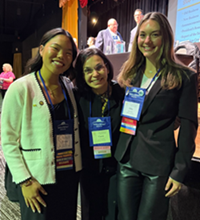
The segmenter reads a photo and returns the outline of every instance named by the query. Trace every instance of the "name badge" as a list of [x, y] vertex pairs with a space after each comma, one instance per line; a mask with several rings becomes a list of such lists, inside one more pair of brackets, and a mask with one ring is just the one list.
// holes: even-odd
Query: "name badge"
[[93, 147], [94, 157], [96, 159], [108, 158], [111, 157], [111, 147], [109, 146], [100, 146], [96, 147]]
[[126, 88], [126, 91], [123, 105], [122, 110], [121, 116], [137, 120], [138, 121], [139, 121], [142, 109], [144, 102], [146, 91], [146, 89], [140, 88], [133, 87], [129, 88]]
[[74, 123], [73, 119], [68, 119], [70, 120], [57, 120], [54, 122], [55, 126], [54, 126], [56, 137], [56, 169], [60, 171], [61, 170], [73, 169], [73, 129]]
[[120, 128], [120, 132], [126, 133], [128, 134], [135, 135], [136, 131], [137, 123], [137, 121], [133, 119], [125, 117], [122, 117], [121, 125]]
[[90, 145], [91, 147], [96, 146], [112, 146], [111, 129], [111, 122], [110, 117], [90, 117], [88, 118], [89, 132], [89, 137]]
[[70, 150], [68, 151], [57, 152], [56, 155], [56, 169], [59, 171], [64, 170], [68, 170], [73, 168], [73, 151]]
[[88, 118], [89, 132], [89, 136], [90, 146], [93, 147], [94, 157], [96, 159], [106, 158], [111, 157], [112, 136], [111, 133], [111, 122], [110, 117], [90, 117]]

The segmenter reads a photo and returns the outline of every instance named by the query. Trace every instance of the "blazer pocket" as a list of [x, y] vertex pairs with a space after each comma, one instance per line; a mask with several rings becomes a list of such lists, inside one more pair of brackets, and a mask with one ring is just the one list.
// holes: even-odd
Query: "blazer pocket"
[[27, 149], [29, 150], [25, 149], [21, 149], [23, 156], [25, 160], [40, 160], [42, 158], [42, 154], [41, 149]]

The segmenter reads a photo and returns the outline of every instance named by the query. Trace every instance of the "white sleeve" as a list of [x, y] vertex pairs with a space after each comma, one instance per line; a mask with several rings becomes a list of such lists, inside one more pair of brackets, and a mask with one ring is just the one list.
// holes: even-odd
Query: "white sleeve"
[[7, 91], [7, 92], [3, 101], [2, 111], [1, 124], [2, 149], [7, 163], [13, 177], [13, 182], [19, 183], [26, 179], [30, 177], [30, 174], [27, 169], [22, 156], [20, 148], [20, 141], [21, 131], [22, 120], [23, 110], [25, 106], [24, 100], [26, 95], [24, 90], [23, 92], [23, 87], [21, 83], [16, 81], [16, 82], [12, 83]]

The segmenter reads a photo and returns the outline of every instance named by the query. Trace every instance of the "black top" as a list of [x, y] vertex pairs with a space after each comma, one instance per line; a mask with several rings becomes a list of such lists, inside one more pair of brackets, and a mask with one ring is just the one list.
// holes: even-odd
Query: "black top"
[[[121, 132], [120, 136], [115, 154], [115, 158], [120, 162], [128, 155], [131, 166], [135, 169], [148, 174], [163, 176], [169, 176], [177, 181], [182, 182], [190, 164], [195, 147], [195, 138], [198, 125], [197, 114], [197, 74], [193, 72], [188, 71], [186, 76], [184, 73], [182, 76], [182, 84], [180, 89], [175, 88], [170, 90], [163, 89], [161, 86], [161, 77], [160, 75], [145, 98], [140, 120], [137, 124], [136, 135], [132, 136]], [[176, 147], [174, 136], [174, 124], [177, 115], [180, 118], [181, 122], [178, 141], [178, 147]], [[133, 83], [134, 86], [139, 87], [141, 82], [139, 79]]]
[[94, 172], [102, 172], [104, 169], [108, 172], [115, 172], [117, 163], [114, 157], [114, 154], [119, 136], [119, 132], [121, 120], [120, 116], [121, 112], [122, 104], [124, 96], [124, 90], [116, 83], [112, 82], [111, 85], [112, 89], [112, 93], [109, 98], [110, 105], [110, 109], [108, 114], [108, 104], [104, 111], [104, 117], [109, 116], [111, 117], [112, 141], [113, 144], [111, 148], [112, 156], [111, 158], [99, 159], [94, 159], [93, 148], [94, 147], [90, 147], [89, 142], [88, 119], [90, 116], [90, 99], [92, 106], [92, 113], [91, 117], [102, 117], [102, 105], [101, 96], [97, 95], [91, 91], [87, 93], [79, 93], [77, 89], [75, 92], [75, 96], [77, 100], [77, 105], [79, 113], [80, 129], [80, 135], [81, 145], [82, 157], [83, 169], [88, 169]]

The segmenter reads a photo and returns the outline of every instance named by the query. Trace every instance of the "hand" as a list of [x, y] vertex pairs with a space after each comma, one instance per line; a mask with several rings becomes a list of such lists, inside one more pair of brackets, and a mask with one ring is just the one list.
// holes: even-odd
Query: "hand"
[[27, 207], [31, 207], [31, 208], [34, 213], [36, 210], [40, 213], [41, 213], [41, 209], [39, 203], [46, 207], [46, 203], [45, 202], [42, 198], [39, 193], [40, 192], [45, 195], [47, 195], [47, 193], [41, 185], [36, 180], [32, 180], [32, 181], [31, 185], [27, 186], [23, 186], [23, 184], [21, 188], [22, 192], [22, 193], [24, 197], [25, 202]]
[[[178, 193], [181, 188], [181, 183], [176, 181], [169, 177], [168, 181], [165, 187], [166, 192], [168, 189], [169, 191], [164, 195], [167, 197], [171, 197]], [[171, 186], [171, 190], [170, 188]]]

